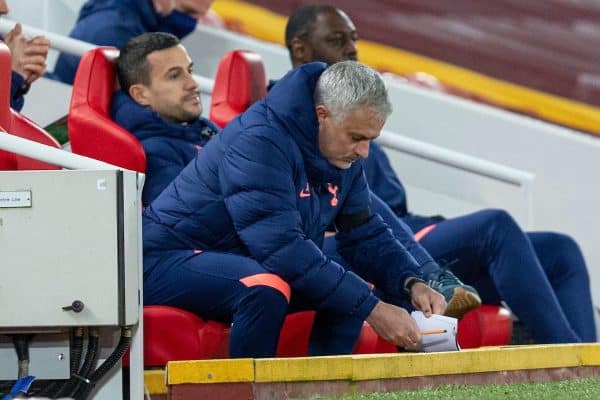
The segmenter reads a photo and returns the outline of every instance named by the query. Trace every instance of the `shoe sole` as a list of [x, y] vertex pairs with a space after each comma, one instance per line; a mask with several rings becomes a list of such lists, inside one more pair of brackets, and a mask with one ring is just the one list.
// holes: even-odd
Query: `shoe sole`
[[463, 317], [466, 313], [476, 308], [481, 305], [481, 301], [480, 297], [476, 294], [472, 292], [468, 291], [461, 287], [454, 288], [454, 293], [449, 303], [448, 304], [444, 315], [455, 318], [459, 319]]

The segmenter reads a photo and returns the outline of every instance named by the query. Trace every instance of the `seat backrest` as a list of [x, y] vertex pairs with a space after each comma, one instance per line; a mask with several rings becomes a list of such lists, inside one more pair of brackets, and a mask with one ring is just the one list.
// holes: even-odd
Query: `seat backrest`
[[98, 48], [89, 51], [82, 56], [74, 81], [68, 119], [68, 129], [71, 148], [74, 153], [86, 156], [128, 169], [145, 173], [146, 165], [145, 153], [141, 144], [136, 137], [113, 121], [110, 116], [111, 99], [116, 88], [116, 74], [114, 60], [119, 52], [113, 48]]
[[231, 120], [244, 111], [253, 103], [266, 95], [267, 82], [265, 69], [261, 57], [257, 54], [248, 50], [235, 50], [226, 54], [220, 61], [216, 75], [211, 100], [210, 119], [222, 128]]
[[[12, 71], [12, 66], [9, 48], [0, 41], [0, 130], [8, 132], [14, 135], [56, 148], [60, 148], [60, 144], [49, 134], [30, 120], [14, 110], [10, 108], [11, 77]], [[59, 169], [58, 166], [33, 159], [16, 154], [4, 151], [0, 151], [0, 170], [30, 170], [53, 169]]]

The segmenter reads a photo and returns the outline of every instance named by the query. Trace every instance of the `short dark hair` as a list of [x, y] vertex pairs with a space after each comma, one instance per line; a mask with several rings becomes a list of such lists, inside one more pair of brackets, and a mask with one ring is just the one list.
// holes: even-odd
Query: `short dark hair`
[[305, 39], [311, 33], [318, 14], [330, 12], [336, 12], [338, 9], [330, 5], [324, 5], [310, 5], [304, 6], [294, 11], [288, 20], [285, 31], [285, 42], [288, 49], [291, 53], [291, 41], [295, 38]]
[[148, 54], [157, 51], [173, 47], [179, 45], [180, 41], [177, 37], [171, 34], [162, 32], [149, 32], [138, 36], [130, 40], [120, 49], [120, 53], [116, 63], [117, 76], [122, 90], [127, 92], [132, 85], [139, 83], [146, 85], [150, 85], [150, 66], [147, 60]]

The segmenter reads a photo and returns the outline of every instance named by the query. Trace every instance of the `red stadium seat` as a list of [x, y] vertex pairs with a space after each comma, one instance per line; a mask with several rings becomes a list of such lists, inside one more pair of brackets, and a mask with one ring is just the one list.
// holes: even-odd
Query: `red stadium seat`
[[247, 50], [235, 50], [226, 54], [220, 61], [216, 75], [211, 101], [210, 119], [222, 128], [232, 119], [244, 111], [253, 103], [266, 95], [266, 74], [262, 60], [258, 54]]
[[302, 357], [308, 354], [309, 337], [314, 321], [315, 311], [304, 311], [302, 312], [294, 313], [287, 316], [281, 331], [277, 351], [277, 357]]
[[509, 311], [503, 307], [485, 304], [468, 313], [459, 321], [458, 330], [458, 341], [461, 348], [476, 348], [484, 346], [497, 346], [510, 344], [512, 332], [512, 319]]
[[[11, 78], [12, 68], [10, 52], [8, 48], [4, 43], [0, 42], [0, 130], [8, 132], [17, 136], [56, 148], [60, 148], [60, 144], [49, 134], [33, 122], [11, 108], [10, 107]], [[47, 163], [4, 151], [0, 151], [0, 170], [38, 170], [59, 169], [58, 166]]]
[[79, 154], [134, 171], [145, 172], [146, 166], [146, 157], [141, 143], [130, 133], [110, 119], [110, 107], [113, 94], [116, 88], [116, 81], [115, 68], [113, 60], [117, 54], [117, 50], [113, 48], [98, 48], [85, 53], [82, 57], [73, 84], [73, 89], [68, 118], [68, 125], [69, 137], [73, 153]]
[[213, 321], [205, 321], [194, 314], [177, 308], [165, 306], [145, 306], [144, 311], [144, 363], [146, 367], [164, 366], [168, 361], [202, 359], [224, 358], [228, 357], [229, 326]]
[[[74, 82], [68, 122], [71, 145], [73, 152], [139, 172], [144, 172], [146, 167], [145, 153], [141, 144], [134, 136], [111, 120], [110, 115], [110, 107], [112, 96], [116, 88], [116, 76], [114, 63], [115, 49], [109, 48], [100, 48], [87, 52], [82, 58]], [[226, 355], [228, 330], [225, 325], [210, 321], [205, 321], [193, 314], [173, 307], [159, 306], [144, 307], [144, 353], [146, 366], [162, 366], [171, 360], [196, 359], [222, 357]]]

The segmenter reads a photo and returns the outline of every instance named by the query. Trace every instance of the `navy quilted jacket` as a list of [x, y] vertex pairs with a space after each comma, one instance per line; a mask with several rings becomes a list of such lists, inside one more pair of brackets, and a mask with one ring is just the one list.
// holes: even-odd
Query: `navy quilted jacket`
[[197, 154], [211, 137], [219, 131], [218, 127], [207, 119], [201, 117], [187, 124], [167, 122], [160, 118], [157, 113], [136, 103], [132, 98], [120, 90], [114, 95], [111, 107], [111, 113], [114, 121], [136, 136], [142, 144], [146, 155], [146, 178], [142, 195], [143, 205], [149, 205]]
[[[255, 104], [229, 124], [222, 132], [209, 142], [201, 152], [144, 212], [144, 255], [149, 260], [159, 256], [160, 251], [180, 249], [228, 252], [251, 257], [263, 265], [265, 269], [280, 276], [291, 285], [292, 290], [310, 301], [318, 309], [355, 314], [364, 319], [378, 302], [365, 281], [325, 256], [321, 250], [324, 232], [340, 215], [357, 213], [369, 209], [369, 193], [361, 162], [346, 170], [337, 169], [321, 155], [318, 146], [318, 125], [314, 110], [313, 94], [316, 82], [326, 66], [322, 63], [311, 63], [291, 71], [271, 90], [265, 99]], [[420, 276], [417, 264], [401, 245], [378, 215], [372, 215], [366, 223], [337, 235], [340, 252], [358, 274], [386, 292], [398, 295], [407, 276]]]

